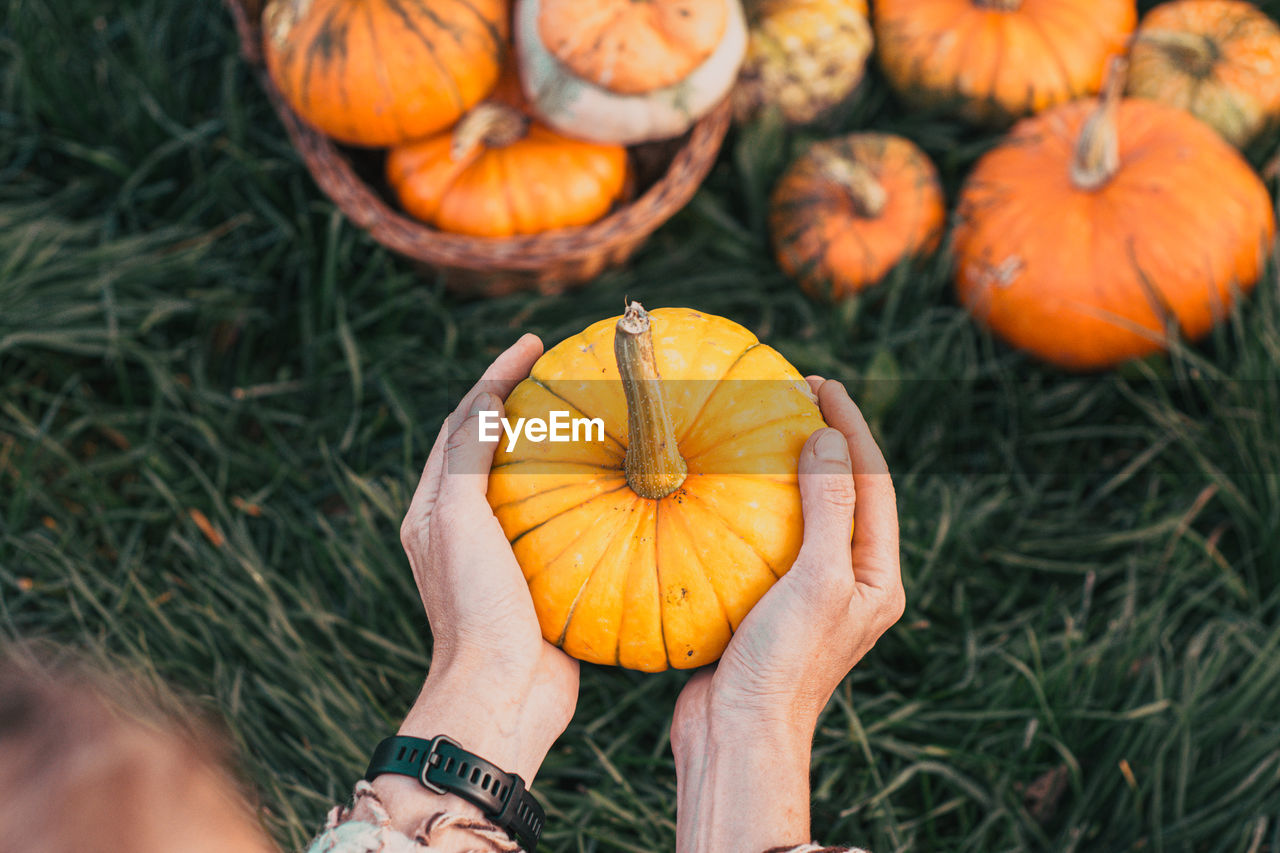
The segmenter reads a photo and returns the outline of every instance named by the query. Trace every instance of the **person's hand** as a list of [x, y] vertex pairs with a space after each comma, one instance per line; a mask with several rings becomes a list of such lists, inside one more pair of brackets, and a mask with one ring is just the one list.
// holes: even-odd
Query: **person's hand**
[[[543, 350], [539, 338], [527, 334], [497, 358], [441, 428], [401, 528], [401, 536], [433, 634], [432, 664], [423, 689], [399, 733], [426, 738], [442, 733], [506, 771], [517, 773], [529, 784], [551, 746], [567, 725], [577, 704], [578, 663], [542, 638], [528, 587], [509, 544], [486, 499], [487, 479], [497, 444], [479, 441], [478, 411], [503, 412], [502, 400], [526, 376]], [[409, 778], [383, 775], [374, 784], [396, 823], [410, 824], [426, 807], [466, 812], [475, 808], [452, 796], [436, 798]]]
[[808, 771], [811, 741], [817, 718], [841, 680], [901, 615], [905, 604], [899, 564], [896, 500], [886, 464], [862, 416], [840, 383], [809, 377], [829, 427], [813, 433], [802, 451], [798, 466], [804, 521], [804, 541], [793, 566], [744, 618], [718, 664], [698, 672], [683, 689], [676, 704], [671, 733], [678, 775], [678, 850], [754, 850], [809, 841]]

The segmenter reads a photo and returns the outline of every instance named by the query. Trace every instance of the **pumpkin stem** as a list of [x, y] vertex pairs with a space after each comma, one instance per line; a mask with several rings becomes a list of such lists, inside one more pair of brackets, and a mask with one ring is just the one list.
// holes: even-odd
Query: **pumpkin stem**
[[527, 133], [529, 118], [514, 107], [493, 101], [485, 101], [474, 107], [458, 124], [452, 134], [451, 155], [454, 161], [462, 160], [478, 145], [492, 148], [509, 145], [523, 138]]
[[1010, 12], [1017, 11], [1021, 8], [1023, 0], [973, 0], [975, 6], [996, 11]]
[[1119, 169], [1118, 138], [1116, 124], [1118, 108], [1124, 86], [1127, 61], [1120, 57], [1115, 57], [1111, 60], [1097, 107], [1084, 123], [1078, 139], [1070, 170], [1071, 181], [1076, 188], [1083, 190], [1093, 190], [1107, 183]]
[[1208, 77], [1213, 71], [1214, 66], [1220, 58], [1220, 52], [1218, 46], [1209, 36], [1183, 31], [1160, 29], [1141, 30], [1137, 36], [1137, 40], [1148, 43], [1166, 53], [1172, 61], [1192, 76], [1200, 78]]
[[665, 497], [678, 489], [687, 475], [687, 465], [679, 453], [670, 416], [667, 410], [653, 349], [650, 318], [640, 303], [632, 301], [617, 324], [614, 349], [628, 408], [628, 444], [625, 461], [627, 483], [637, 495], [654, 500]]
[[887, 192], [871, 170], [862, 162], [842, 155], [828, 145], [819, 145], [813, 149], [812, 154], [822, 174], [829, 180], [838, 184], [849, 194], [858, 216], [873, 219], [880, 215], [888, 201]]

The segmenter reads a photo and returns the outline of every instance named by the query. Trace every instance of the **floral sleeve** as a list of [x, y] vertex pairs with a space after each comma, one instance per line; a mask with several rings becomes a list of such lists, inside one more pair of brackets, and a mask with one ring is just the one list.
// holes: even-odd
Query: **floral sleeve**
[[390, 818], [372, 787], [365, 780], [356, 783], [351, 806], [335, 807], [329, 814], [324, 829], [311, 843], [305, 853], [521, 853], [521, 847], [498, 827], [487, 821], [445, 812], [437, 813], [424, 820], [408, 835], [390, 826]]
[[[334, 808], [329, 814], [324, 828], [307, 849], [305, 853], [523, 853], [522, 848], [497, 826], [489, 822], [446, 812], [437, 813], [426, 819], [408, 835], [391, 827], [389, 816], [372, 787], [364, 780], [355, 785], [351, 806]], [[869, 853], [862, 848], [831, 846], [809, 843], [791, 847], [774, 847], [762, 853]]]
[[796, 847], [772, 847], [764, 851], [764, 853], [868, 853], [861, 847], [825, 847], [821, 844], [797, 844]]

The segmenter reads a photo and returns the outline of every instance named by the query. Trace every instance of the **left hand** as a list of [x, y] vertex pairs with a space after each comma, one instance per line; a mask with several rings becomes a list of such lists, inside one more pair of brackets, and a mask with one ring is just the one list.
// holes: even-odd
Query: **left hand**
[[[401, 536], [433, 635], [432, 664], [422, 691], [399, 733], [426, 738], [443, 733], [492, 763], [531, 782], [550, 747], [567, 726], [577, 704], [579, 664], [542, 638], [527, 584], [506, 537], [486, 498], [487, 480], [497, 444], [479, 442], [478, 411], [503, 411], [502, 399], [526, 376], [544, 348], [536, 335], [526, 335], [496, 359], [441, 428], [401, 528]], [[383, 798], [413, 794], [419, 798], [428, 793], [408, 777], [380, 776], [375, 784]], [[388, 801], [387, 806], [399, 823], [399, 816]]]
[[766, 593], [743, 620], [719, 662], [694, 675], [679, 694], [670, 736], [677, 767], [677, 851], [757, 850], [809, 842], [809, 761], [812, 737], [819, 714], [842, 679], [904, 611], [905, 602], [900, 571], [896, 501], [889, 471], [864, 419], [840, 383], [808, 377], [829, 427], [813, 433], [800, 454], [798, 469], [804, 524], [803, 544], [790, 570]]
[[681, 695], [680, 716], [706, 717], [747, 728], [782, 724], [812, 731], [819, 715], [842, 679], [903, 614], [905, 599], [900, 567], [896, 498], [889, 470], [866, 422], [840, 382], [807, 377], [829, 427], [814, 433], [803, 449], [798, 464], [804, 526], [803, 544], [791, 568], [754, 606], [733, 635], [720, 661], [694, 676]]

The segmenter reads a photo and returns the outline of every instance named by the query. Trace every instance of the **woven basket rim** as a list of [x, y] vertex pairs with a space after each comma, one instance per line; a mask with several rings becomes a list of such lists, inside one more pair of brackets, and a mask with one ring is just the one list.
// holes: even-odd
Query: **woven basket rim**
[[731, 120], [731, 106], [727, 97], [687, 133], [662, 176], [638, 197], [594, 223], [524, 236], [489, 238], [446, 233], [411, 218], [390, 206], [383, 197], [357, 174], [351, 162], [334, 141], [309, 126], [287, 104], [265, 70], [261, 44], [259, 0], [224, 0], [235, 22], [243, 58], [259, 72], [259, 79], [295, 146], [319, 186], [354, 224], [368, 231], [381, 244], [405, 256], [435, 266], [448, 266], [479, 270], [535, 271], [570, 259], [606, 253], [618, 246], [645, 238], [690, 201], [714, 163]]

